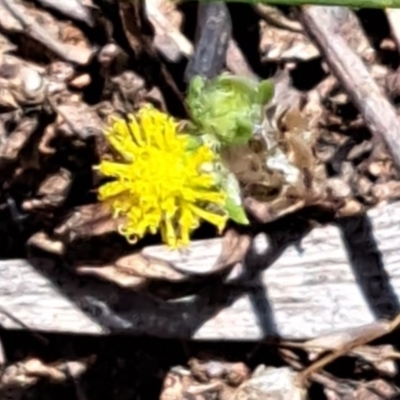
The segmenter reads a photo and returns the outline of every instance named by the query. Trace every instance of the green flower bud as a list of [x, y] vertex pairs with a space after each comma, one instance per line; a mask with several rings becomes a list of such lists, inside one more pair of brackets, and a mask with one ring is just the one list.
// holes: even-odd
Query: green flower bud
[[246, 143], [251, 137], [256, 126], [261, 123], [263, 106], [272, 98], [274, 92], [272, 83], [267, 80], [260, 82], [250, 78], [237, 76], [225, 73], [211, 80], [207, 80], [199, 76], [194, 77], [190, 82], [187, 99], [193, 122], [197, 125], [202, 134], [214, 136], [222, 145], [239, 144]]

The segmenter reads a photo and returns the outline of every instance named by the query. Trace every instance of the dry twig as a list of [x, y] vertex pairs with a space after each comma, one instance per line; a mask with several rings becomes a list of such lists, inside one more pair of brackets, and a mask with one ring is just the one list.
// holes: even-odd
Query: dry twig
[[391, 321], [380, 321], [363, 327], [354, 331], [354, 335], [350, 335], [347, 342], [329, 354], [321, 358], [313, 363], [299, 374], [298, 378], [300, 385], [304, 385], [307, 379], [313, 374], [317, 372], [341, 356], [350, 353], [355, 348], [364, 345], [392, 332], [400, 326], [400, 314]]
[[44, 7], [56, 10], [62, 14], [73, 19], [85, 22], [89, 26], [93, 27], [93, 19], [87, 7], [84, 6], [80, 0], [70, 0], [66, 1], [50, 0], [38, 0], [39, 3]]
[[68, 46], [51, 37], [46, 30], [35, 21], [28, 16], [26, 12], [22, 11], [14, 0], [0, 0], [0, 6], [9, 12], [21, 26], [23, 31], [24, 31], [32, 38], [42, 44], [53, 52], [63, 60], [81, 65], [85, 65], [89, 62], [93, 52], [84, 49]]
[[352, 100], [360, 112], [366, 124], [372, 133], [386, 142], [396, 164], [400, 169], [400, 123], [395, 109], [383, 94], [360, 58], [351, 49], [348, 43], [339, 33], [340, 27], [336, 16], [340, 13], [340, 7], [326, 7], [304, 6], [302, 10], [302, 20], [306, 28], [324, 54], [327, 62], [332, 71], [349, 94]]
[[397, 47], [398, 51], [400, 51], [400, 26], [399, 22], [400, 16], [400, 9], [396, 9], [388, 8], [387, 10], [386, 8], [386, 13], [391, 30], [392, 35]]

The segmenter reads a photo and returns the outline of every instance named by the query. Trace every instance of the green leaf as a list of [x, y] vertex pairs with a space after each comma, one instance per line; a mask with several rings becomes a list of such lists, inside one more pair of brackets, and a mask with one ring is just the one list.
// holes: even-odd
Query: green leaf
[[227, 194], [227, 199], [225, 205], [225, 209], [231, 219], [237, 223], [245, 225], [249, 224], [247, 217], [242, 204], [241, 193], [240, 187], [235, 175], [222, 166], [221, 174], [224, 178], [223, 179], [222, 185], [224, 189]]
[[186, 150], [189, 151], [193, 151], [199, 148], [203, 143], [201, 137], [192, 135], [187, 135], [187, 139], [188, 139]]
[[258, 100], [260, 104], [265, 105], [273, 98], [274, 94], [274, 88], [273, 83], [269, 80], [264, 80], [259, 84], [258, 89]]
[[240, 224], [246, 225], [250, 224], [242, 205], [238, 205], [232, 198], [228, 198], [225, 205], [225, 210], [227, 211], [229, 218], [236, 222]]

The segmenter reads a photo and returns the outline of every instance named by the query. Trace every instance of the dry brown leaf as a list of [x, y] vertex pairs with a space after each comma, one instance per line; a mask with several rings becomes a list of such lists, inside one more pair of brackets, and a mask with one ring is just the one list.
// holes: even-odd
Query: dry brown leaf
[[[273, 210], [271, 210], [267, 203], [259, 201], [251, 196], [248, 196], [244, 198], [243, 204], [245, 209], [259, 222], [266, 223], [275, 219], [275, 215], [273, 214]], [[297, 205], [295, 209], [301, 208], [304, 204], [303, 202], [298, 208]]]
[[42, 136], [39, 143], [38, 148], [38, 152], [45, 155], [50, 155], [55, 153], [56, 149], [52, 147], [51, 143], [53, 139], [57, 136], [57, 128], [55, 124], [50, 124], [45, 127], [45, 128]]
[[18, 109], [19, 107], [14, 97], [10, 91], [4, 88], [0, 88], [0, 105], [3, 109], [7, 110], [11, 110]]
[[297, 200], [294, 204], [289, 201], [291, 200], [285, 200], [283, 197], [273, 204], [269, 204], [265, 202], [262, 202], [249, 196], [244, 199], [244, 205], [247, 211], [255, 218], [260, 222], [265, 223], [273, 221], [285, 215], [292, 213], [301, 209], [305, 207], [306, 203], [304, 200]]
[[191, 381], [190, 376], [190, 371], [186, 370], [181, 367], [175, 367], [167, 373], [164, 379], [163, 385], [161, 391], [160, 400], [180, 400], [184, 399], [186, 389], [190, 385]]
[[102, 66], [107, 68], [108, 67], [120, 56], [127, 56], [125, 55], [124, 55], [122, 50], [119, 46], [114, 43], [109, 43], [105, 45], [104, 45], [99, 52], [97, 58], [99, 62]]
[[256, 369], [249, 380], [245, 381], [236, 391], [231, 400], [305, 400], [307, 397], [307, 391], [297, 386], [296, 381], [296, 373], [287, 367], [276, 368], [272, 367], [266, 367], [263, 365], [259, 365]]
[[42, 75], [43, 69], [31, 63], [26, 62], [17, 57], [7, 54], [0, 54], [0, 85], [2, 89], [0, 93], [0, 104], [6, 108], [16, 108], [20, 105], [24, 106], [41, 104], [44, 102], [46, 93], [46, 82]]
[[374, 161], [370, 163], [368, 167], [368, 171], [372, 176], [377, 178], [381, 181], [386, 181], [391, 178], [393, 177], [394, 173], [393, 168], [393, 164], [391, 160], [387, 160], [385, 161]]
[[125, 273], [134, 274], [138, 276], [153, 279], [160, 279], [174, 282], [178, 282], [187, 279], [185, 275], [171, 268], [169, 264], [160, 260], [159, 257], [151, 258], [147, 257], [142, 254], [130, 254], [132, 255], [127, 255], [120, 258], [115, 262], [115, 267], [119, 270]]
[[336, 198], [347, 198], [351, 196], [352, 192], [350, 187], [345, 181], [340, 178], [329, 178], [326, 182], [326, 186], [327, 190], [329, 190], [331, 195]]
[[98, 267], [90, 266], [80, 266], [75, 269], [78, 274], [85, 275], [94, 276], [103, 280], [114, 283], [121, 287], [132, 289], [137, 289], [143, 286], [147, 282], [146, 278], [128, 273], [123, 270], [116, 268], [115, 265], [107, 265]]
[[399, 394], [399, 390], [392, 385], [382, 379], [376, 379], [361, 385], [350, 395], [346, 396], [343, 400], [378, 400], [395, 398], [395, 396]]
[[354, 199], [350, 198], [346, 199], [345, 198], [344, 204], [340, 206], [340, 207], [336, 214], [337, 217], [347, 217], [354, 216], [358, 214], [363, 214], [361, 213], [365, 212], [365, 207], [358, 201]]
[[217, 272], [233, 266], [238, 263], [242, 263], [249, 249], [251, 242], [251, 238], [247, 235], [241, 235], [232, 229], [229, 229], [224, 235], [222, 242], [222, 247], [221, 252], [210, 272]]
[[65, 236], [70, 242], [81, 237], [98, 236], [112, 232], [116, 232], [123, 219], [116, 219], [112, 218], [110, 211], [103, 203], [96, 203], [79, 207], [71, 212], [69, 216], [57, 227], [54, 229], [54, 233], [59, 236]]
[[144, 104], [149, 103], [153, 104], [155, 107], [164, 112], [168, 112], [164, 97], [162, 93], [158, 87], [155, 86], [143, 95], [144, 103]]
[[30, 211], [34, 209], [40, 208], [59, 207], [64, 203], [69, 193], [72, 182], [72, 174], [67, 169], [61, 169], [61, 170], [45, 179], [40, 186], [36, 194], [37, 198], [25, 200], [22, 205], [23, 210]]
[[350, 150], [347, 155], [347, 160], [351, 161], [362, 157], [371, 152], [373, 146], [372, 145], [371, 141], [364, 140], [364, 141], [358, 144], [355, 144]]
[[[241, 186], [244, 197], [244, 204], [246, 208], [255, 218], [264, 223], [278, 218], [307, 206], [337, 207], [335, 203], [331, 201], [333, 189], [328, 187], [325, 167], [315, 156], [312, 150], [317, 138], [317, 131], [309, 129], [306, 119], [298, 108], [281, 108], [272, 104], [271, 109], [267, 110], [267, 117], [258, 136], [251, 140], [248, 145], [234, 147], [226, 150], [223, 155], [225, 164], [236, 176]], [[342, 199], [345, 195], [341, 192], [337, 199]], [[351, 194], [347, 189], [346, 196]]]
[[91, 77], [89, 74], [85, 73], [83, 74], [81, 74], [75, 77], [69, 81], [69, 86], [76, 89], [82, 89], [88, 86], [91, 82]]
[[[59, 20], [55, 20], [51, 15], [43, 10], [38, 10], [32, 6], [22, 5], [19, 1], [11, 0], [13, 1], [0, 2], [0, 10], [2, 17], [0, 21], [1, 28], [6, 32], [24, 34], [31, 38], [35, 41], [40, 43], [52, 53], [67, 61], [84, 65], [88, 63], [93, 55], [93, 51], [88, 45], [86, 40], [78, 45], [74, 45], [62, 42], [62, 30], [71, 25], [70, 24]], [[38, 51], [32, 46], [31, 51]]]
[[172, 250], [162, 245], [145, 247], [141, 253], [144, 257], [153, 260], [159, 260], [172, 266], [177, 271], [186, 275], [198, 275], [215, 273], [233, 266], [242, 261], [250, 245], [250, 238], [245, 235], [239, 235], [232, 230], [227, 232], [225, 238], [210, 239], [195, 241], [191, 242], [188, 248], [180, 250]]
[[276, 27], [263, 20], [260, 25], [261, 31], [261, 36], [259, 48], [263, 62], [303, 61], [307, 61], [320, 56], [320, 52], [313, 43], [304, 33], [289, 30]]
[[75, 75], [75, 70], [72, 64], [67, 62], [61, 61], [55, 61], [50, 63], [47, 69], [47, 91], [48, 95], [53, 95], [61, 93], [66, 91], [67, 86], [67, 82], [72, 79]]
[[139, 104], [146, 94], [145, 85], [145, 80], [141, 76], [130, 70], [126, 70], [110, 79], [113, 91], [113, 99], [112, 103], [113, 109], [113, 113], [119, 112], [123, 115], [130, 112], [139, 106]]
[[185, 397], [189, 396], [193, 397], [197, 400], [207, 400], [208, 398], [218, 396], [218, 392], [219, 393], [223, 387], [222, 382], [217, 381], [213, 381], [205, 384], [193, 384], [188, 387], [185, 393]]
[[397, 375], [398, 371], [397, 365], [396, 361], [400, 358], [400, 353], [394, 350], [394, 346], [390, 345], [375, 345], [373, 346], [361, 346], [353, 350], [352, 354], [353, 353], [367, 361], [373, 365], [375, 369], [386, 376], [390, 376], [393, 377]]
[[71, 95], [69, 103], [63, 101], [63, 104], [57, 105], [52, 101], [52, 106], [59, 116], [57, 130], [64, 135], [68, 136], [71, 135], [75, 135], [83, 139], [87, 139], [88, 137], [101, 135], [104, 130], [105, 126], [96, 112], [85, 103], [84, 103], [80, 97], [75, 99]]
[[[376, 370], [388, 376], [394, 376], [397, 372], [397, 367], [395, 362], [400, 356], [398, 352], [394, 350], [393, 345], [375, 345], [373, 346], [366, 345], [353, 348], [348, 355], [358, 357], [365, 360], [373, 365]], [[331, 351], [344, 347], [352, 334], [350, 331], [348, 332], [340, 332], [311, 340], [304, 343], [304, 348], [308, 350], [308, 356], [310, 361], [313, 361], [319, 357], [328, 350]]]
[[37, 119], [25, 117], [26, 118], [22, 118], [16, 128], [8, 135], [7, 139], [0, 144], [0, 161], [5, 162], [12, 162], [17, 161], [20, 155], [21, 151], [26, 145], [33, 134], [38, 125], [38, 121]]
[[400, 199], [400, 181], [390, 181], [383, 183], [379, 183], [373, 186], [371, 190], [372, 194], [378, 202], [387, 201], [394, 201]]
[[364, 199], [368, 199], [371, 195], [371, 191], [373, 186], [373, 182], [371, 182], [371, 180], [366, 177], [361, 175], [362, 176], [356, 177], [353, 179], [353, 183], [355, 191], [355, 194], [361, 195]]
[[64, 382], [72, 377], [77, 378], [83, 374], [96, 360], [96, 356], [95, 355], [73, 361], [65, 361], [63, 360], [47, 364], [37, 358], [30, 358], [13, 364], [7, 367], [1, 376], [0, 383], [0, 389], [4, 389], [10, 387], [25, 387], [33, 385], [40, 379], [47, 379], [52, 382], [59, 383]]
[[117, 259], [112, 265], [92, 266], [81, 265], [77, 268], [77, 272], [81, 274], [86, 274], [96, 276], [102, 279], [113, 282], [122, 287], [136, 288], [141, 286], [149, 280], [162, 280], [174, 282], [180, 282], [186, 280], [187, 276], [171, 267], [169, 264], [158, 259], [145, 256], [139, 253], [136, 253], [123, 256]]
[[28, 246], [33, 246], [47, 252], [54, 254], [60, 255], [64, 254], [65, 250], [64, 244], [60, 241], [55, 240], [49, 237], [45, 232], [39, 231], [34, 234], [29, 238], [27, 242]]
[[220, 398], [219, 395], [224, 386], [221, 381], [215, 380], [211, 382], [200, 384], [194, 380], [189, 371], [181, 367], [174, 367], [169, 371], [164, 380], [162, 390], [160, 397], [160, 400], [180, 400], [189, 398], [195, 400], [207, 400], [211, 398]]
[[250, 370], [244, 363], [238, 362], [229, 362], [222, 360], [213, 359], [203, 360], [195, 358], [191, 358], [188, 363], [190, 367], [192, 375], [200, 382], [208, 382], [215, 379], [223, 379], [228, 385], [236, 387], [240, 385], [250, 377]]

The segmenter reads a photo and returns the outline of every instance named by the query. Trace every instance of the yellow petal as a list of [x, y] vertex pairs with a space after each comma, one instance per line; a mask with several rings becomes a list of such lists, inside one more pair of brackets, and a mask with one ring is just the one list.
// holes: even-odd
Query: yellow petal
[[180, 229], [180, 241], [182, 246], [186, 246], [189, 245], [190, 241], [190, 234], [193, 227], [197, 223], [196, 218], [188, 207], [184, 207], [182, 210], [181, 217], [179, 221]]
[[142, 136], [141, 128], [136, 119], [133, 115], [130, 115], [129, 118], [128, 127], [131, 139], [135, 143], [139, 146], [144, 146], [145, 142]]
[[176, 248], [177, 242], [176, 232], [175, 232], [171, 219], [165, 217], [164, 222], [161, 226], [161, 233], [165, 242], [172, 248]]
[[103, 199], [110, 198], [127, 191], [128, 190], [126, 186], [124, 185], [119, 181], [111, 181], [113, 182], [108, 182], [103, 185], [99, 188], [99, 194], [101, 199]]
[[105, 160], [101, 162], [99, 166], [99, 170], [103, 175], [111, 177], [115, 177], [130, 178], [134, 170], [131, 165], [132, 164], [124, 164]]
[[227, 221], [227, 217], [223, 216], [207, 211], [196, 206], [190, 203], [189, 207], [194, 214], [195, 214], [204, 220], [216, 226], [220, 232], [223, 230], [225, 226]]

